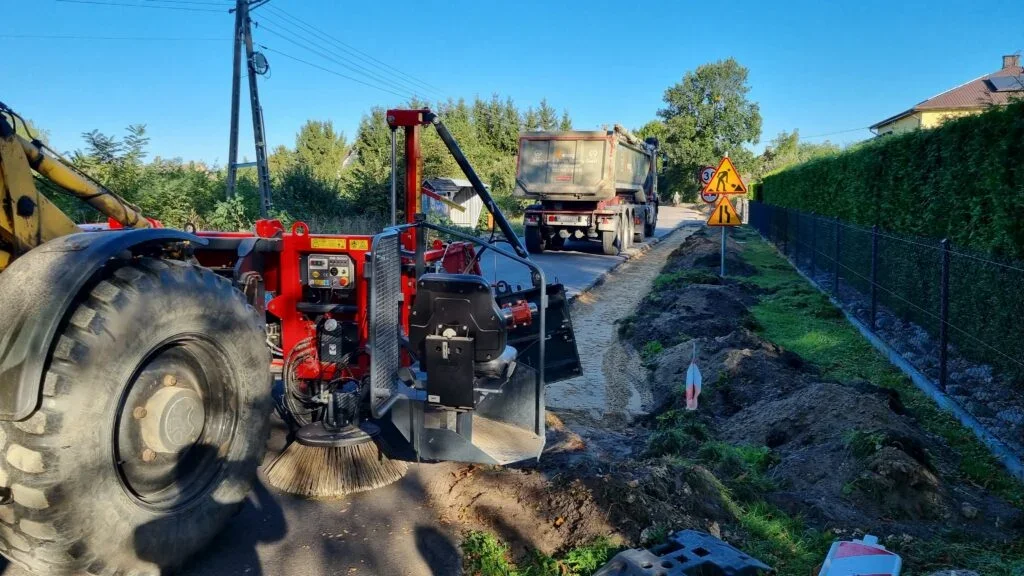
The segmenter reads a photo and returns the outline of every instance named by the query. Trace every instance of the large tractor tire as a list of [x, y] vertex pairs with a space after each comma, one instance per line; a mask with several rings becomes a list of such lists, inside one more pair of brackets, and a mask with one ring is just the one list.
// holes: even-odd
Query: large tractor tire
[[0, 550], [11, 560], [38, 574], [155, 575], [178, 565], [207, 544], [245, 501], [266, 442], [271, 404], [269, 362], [262, 319], [230, 282], [207, 270], [177, 262], [143, 259], [120, 265], [92, 287], [70, 313], [56, 340], [44, 381], [42, 406], [26, 421], [0, 423], [0, 482], [11, 489], [12, 502], [0, 506]]
[[533, 226], [526, 229], [524, 234], [527, 251], [533, 254], [540, 254], [545, 251], [546, 245], [540, 226]]

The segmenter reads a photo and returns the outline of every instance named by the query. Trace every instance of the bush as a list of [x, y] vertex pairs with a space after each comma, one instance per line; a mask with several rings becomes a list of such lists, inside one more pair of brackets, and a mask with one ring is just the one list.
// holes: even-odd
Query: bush
[[837, 217], [845, 221], [865, 226], [878, 225], [881, 229], [930, 238], [949, 238], [954, 244], [1018, 259], [1024, 258], [1024, 220], [1019, 217], [1019, 208], [1024, 202], [1024, 101], [950, 121], [938, 128], [879, 138], [842, 154], [813, 160], [764, 178], [756, 193], [767, 203]]

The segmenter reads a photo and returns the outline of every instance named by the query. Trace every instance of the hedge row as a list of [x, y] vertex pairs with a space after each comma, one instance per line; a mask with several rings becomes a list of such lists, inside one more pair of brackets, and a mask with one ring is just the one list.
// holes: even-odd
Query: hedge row
[[1024, 259], [1024, 101], [996, 108], [978, 115], [952, 120], [937, 128], [875, 139], [836, 156], [813, 160], [766, 177], [757, 189], [760, 199], [766, 203], [837, 217], [845, 221], [866, 226], [877, 225], [882, 229], [909, 235], [933, 238], [949, 238], [953, 244], [1015, 259]]

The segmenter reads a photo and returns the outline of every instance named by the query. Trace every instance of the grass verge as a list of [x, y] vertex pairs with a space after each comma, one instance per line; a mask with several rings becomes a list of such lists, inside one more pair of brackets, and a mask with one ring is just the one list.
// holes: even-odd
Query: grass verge
[[612, 546], [606, 539], [599, 539], [554, 557], [534, 551], [525, 560], [515, 563], [511, 560], [508, 547], [493, 534], [481, 531], [470, 531], [464, 537], [461, 545], [464, 571], [471, 576], [590, 576], [608, 561], [619, 549]]
[[1016, 507], [1024, 507], [1024, 485], [1013, 479], [980, 441], [951, 415], [937, 406], [850, 325], [839, 310], [821, 293], [795, 272], [789, 263], [774, 248], [750, 231], [744, 231], [739, 238], [745, 242], [742, 251], [744, 260], [758, 269], [760, 274], [743, 279], [768, 292], [751, 311], [756, 320], [758, 330], [763, 337], [798, 354], [821, 369], [823, 377], [840, 381], [863, 379], [898, 392], [907, 410], [925, 430], [942, 438], [958, 457], [960, 474], [963, 479], [983, 487], [1013, 503]]
[[[742, 258], [757, 269], [758, 274], [735, 281], [751, 283], [766, 293], [751, 310], [758, 331], [762, 337], [796, 353], [819, 368], [823, 377], [840, 381], [863, 379], [898, 392], [904, 406], [924, 430], [942, 438], [959, 463], [957, 472], [961, 480], [981, 486], [1019, 507], [1024, 506], [1024, 486], [1009, 475], [983, 444], [951, 415], [937, 406], [851, 326], [829, 299], [806, 281], [773, 247], [748, 229], [736, 235], [742, 243]], [[1003, 545], [972, 542], [954, 532], [933, 540], [911, 540], [894, 547], [902, 555], [909, 574], [926, 574], [931, 570], [954, 566], [987, 575], [1004, 576], [1024, 574], [1024, 542]], [[791, 535], [800, 531], [800, 524], [756, 506], [750, 506], [740, 522], [770, 547], [760, 550], [756, 541], [748, 551], [769, 558], [779, 550], [785, 550], [802, 565], [804, 559], [824, 557], [815, 547], [803, 548], [806, 539], [793, 543], [789, 541]], [[870, 453], [886, 439], [853, 431], [847, 441], [854, 452]], [[800, 573], [786, 569], [785, 573]]]

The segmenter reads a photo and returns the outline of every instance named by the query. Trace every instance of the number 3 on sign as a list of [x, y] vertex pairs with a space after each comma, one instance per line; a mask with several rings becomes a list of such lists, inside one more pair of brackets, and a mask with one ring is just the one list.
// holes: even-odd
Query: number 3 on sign
[[707, 226], [738, 226], [742, 224], [741, 220], [738, 215], [727, 196], [721, 196], [718, 202], [707, 221]]

